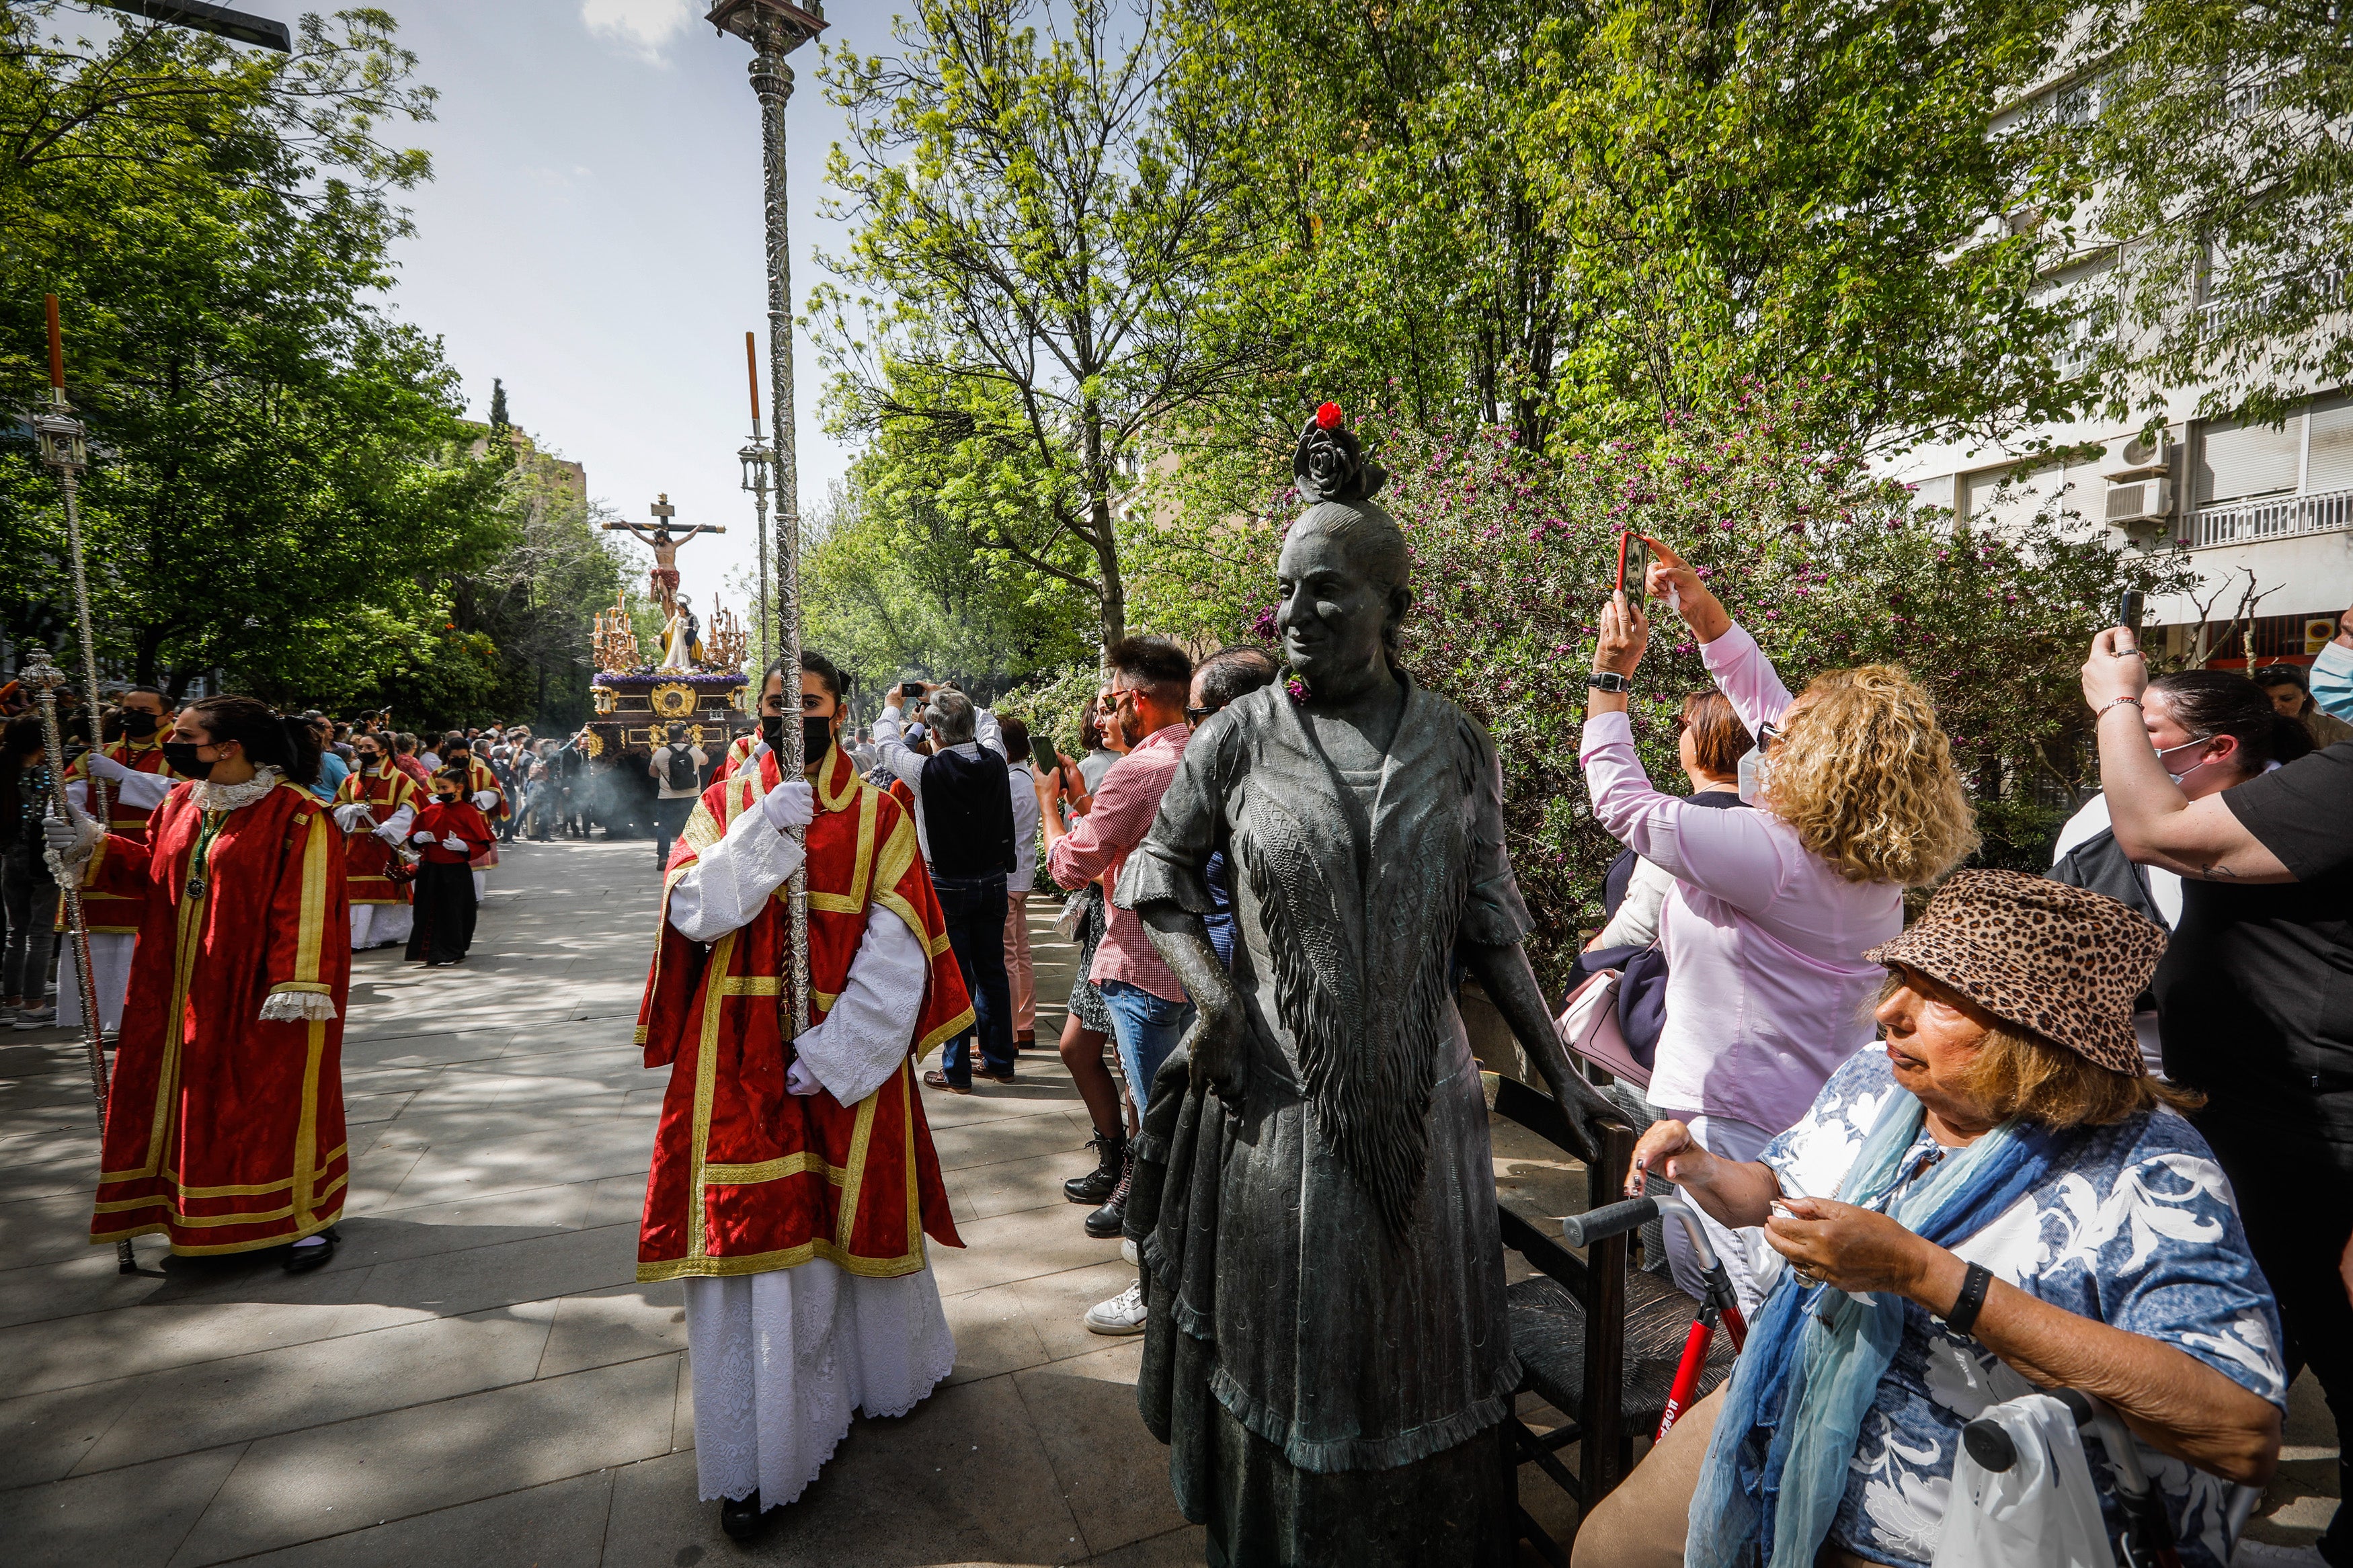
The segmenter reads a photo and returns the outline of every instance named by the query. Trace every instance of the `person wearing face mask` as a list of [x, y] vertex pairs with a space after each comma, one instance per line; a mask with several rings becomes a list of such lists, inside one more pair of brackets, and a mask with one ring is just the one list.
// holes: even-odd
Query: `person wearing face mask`
[[2307, 674], [2307, 689], [2311, 701], [2318, 710], [2338, 721], [2353, 724], [2353, 607], [2340, 615], [2338, 634], [2320, 650]]
[[338, 790], [333, 816], [345, 835], [345, 871], [351, 914], [350, 943], [353, 952], [406, 942], [412, 932], [413, 910], [409, 887], [388, 879], [396, 854], [423, 803], [420, 792], [406, 774], [393, 765], [378, 736], [361, 732], [353, 742], [353, 767]]
[[[1603, 606], [1580, 755], [1597, 818], [1618, 839], [1677, 879], [1661, 914], [1659, 941], [1669, 972], [1649, 1099], [1662, 1117], [1689, 1124], [1698, 1142], [1724, 1159], [1750, 1160], [1804, 1112], [1834, 1069], [1872, 1038], [1868, 1003], [1880, 972], [1864, 952], [1904, 930], [1904, 889], [1933, 883], [1976, 847], [1973, 812], [1928, 696], [1897, 668], [1873, 666], [1820, 673], [1794, 699], [1757, 645], [1670, 546], [1648, 539], [1647, 594], [1673, 605], [1699, 647], [1705, 668], [1758, 746], [1740, 761], [1741, 795], [1756, 810], [1709, 809], [1652, 787], [1638, 758], [1625, 710], [1651, 627], [1640, 605], [1622, 592]], [[1757, 1300], [1756, 1247], [1705, 1219], [1746, 1306]], [[1681, 1226], [1667, 1226], [1666, 1249], [1677, 1285], [1697, 1297], [1704, 1284]]]
[[[2180, 914], [2153, 984], [2166, 1077], [2207, 1097], [2194, 1121], [2231, 1181], [2255, 1258], [2279, 1300], [2290, 1378], [2309, 1364], [2342, 1434], [2353, 1428], [2353, 1009], [2348, 1002], [2353, 943], [2353, 743], [2319, 748], [2229, 788], [2192, 796], [2203, 772], [2182, 773], [2194, 751], [2160, 755], [2151, 731], [2157, 689], [2130, 632], [2119, 626], [2098, 635], [2081, 671], [2084, 694], [2097, 728], [2101, 778], [2116, 842], [2134, 863], [2180, 878]], [[2353, 1510], [2339, 1507], [2316, 1550], [2331, 1565], [2353, 1565]], [[2339, 1445], [2339, 1497], [2353, 1487], [2353, 1466]], [[2327, 670], [2316, 661], [2311, 685], [2326, 708]]]
[[471, 861], [472, 881], [478, 905], [487, 891], [487, 871], [500, 864], [496, 836], [498, 826], [512, 817], [512, 806], [506, 794], [474, 744], [454, 731], [444, 746], [441, 771], [459, 769], [465, 797], [483, 816], [491, 832], [491, 839], [480, 847]]
[[[970, 1025], [973, 1013], [907, 813], [860, 776], [841, 745], [843, 679], [824, 656], [804, 649], [796, 684], [805, 767], [787, 780], [777, 759], [790, 722], [784, 667], [772, 667], [763, 682], [761, 744], [730, 777], [706, 787], [674, 848], [666, 876], [661, 933], [638, 1022], [647, 1067], [670, 1069], [647, 1186], [637, 1271], [639, 1281], [682, 1279], [694, 1398], [700, 1495], [720, 1502], [723, 1530], [739, 1541], [759, 1531], [765, 1511], [796, 1500], [848, 1430], [854, 1408], [871, 1417], [905, 1415], [950, 1373], [956, 1356], [923, 1239], [960, 1247], [911, 1062]], [[807, 867], [809, 1015], [788, 1039], [790, 877]]]
[[298, 1273], [327, 1262], [348, 1179], [340, 1056], [350, 970], [343, 833], [307, 787], [318, 775], [318, 734], [248, 696], [201, 699], [180, 711], [165, 751], [182, 783], [152, 815], [144, 839], [102, 832], [84, 816], [44, 824], [47, 840], [82, 885], [137, 900], [141, 921], [104, 1129], [90, 1240], [100, 1245], [160, 1232], [177, 1254], [213, 1255], [290, 1246], [284, 1265]]
[[[2153, 679], [2142, 700], [2143, 723], [2168, 774], [2188, 800], [2198, 800], [2234, 787], [2312, 751], [2310, 733], [2295, 718], [2278, 713], [2262, 689], [2236, 672], [2190, 669]], [[2052, 879], [2104, 893], [2170, 931], [2179, 925], [2183, 902], [2181, 878], [2162, 866], [2136, 866], [2116, 843], [2105, 795], [2095, 795], [2062, 828], [2054, 847]], [[2150, 1072], [2162, 1072], [2162, 1053], [2154, 994], [2141, 996], [2133, 1021]]]
[[453, 764], [433, 778], [433, 801], [417, 815], [408, 830], [408, 841], [421, 853], [415, 886], [415, 917], [406, 950], [406, 959], [436, 967], [457, 963], [467, 955], [475, 931], [479, 909], [474, 875], [468, 864], [493, 844], [493, 830], [470, 795], [468, 773]]
[[[151, 816], [181, 777], [167, 762], [163, 742], [171, 727], [173, 713], [167, 699], [156, 689], [134, 686], [119, 698], [121, 736], [73, 759], [63, 778], [68, 799], [85, 814], [90, 810], [90, 778], [94, 774], [103, 784], [108, 800], [109, 831], [143, 841]], [[83, 896], [83, 911], [90, 935], [91, 965], [99, 995], [101, 1028], [110, 1036], [119, 1029], [140, 919], [139, 900], [93, 889]], [[76, 1029], [82, 1027], [81, 993], [71, 943], [60, 942], [58, 958], [58, 1026]]]

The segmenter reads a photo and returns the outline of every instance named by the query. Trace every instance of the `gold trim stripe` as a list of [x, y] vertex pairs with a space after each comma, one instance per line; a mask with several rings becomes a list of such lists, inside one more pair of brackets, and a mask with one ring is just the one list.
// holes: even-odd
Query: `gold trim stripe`
[[822, 1174], [833, 1186], [844, 1186], [849, 1174], [846, 1168], [832, 1166], [816, 1151], [806, 1150], [757, 1163], [733, 1164], [714, 1163], [705, 1165], [703, 1173], [706, 1185], [753, 1185], [804, 1174]]

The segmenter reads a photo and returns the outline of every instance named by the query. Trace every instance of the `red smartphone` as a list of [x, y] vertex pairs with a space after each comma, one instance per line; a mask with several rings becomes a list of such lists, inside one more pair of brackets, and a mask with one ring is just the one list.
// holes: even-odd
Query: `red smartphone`
[[1621, 592], [1625, 589], [1628, 545], [1631, 530], [1621, 530], [1618, 544], [1617, 577], [1616, 582], [1617, 590]]

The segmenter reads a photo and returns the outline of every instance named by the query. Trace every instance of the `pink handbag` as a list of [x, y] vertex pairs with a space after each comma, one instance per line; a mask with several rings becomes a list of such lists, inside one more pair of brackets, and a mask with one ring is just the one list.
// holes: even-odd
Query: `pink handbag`
[[1621, 1035], [1618, 1021], [1617, 994], [1621, 976], [1620, 970], [1606, 970], [1589, 977], [1569, 995], [1555, 1025], [1562, 1045], [1574, 1055], [1599, 1067], [1615, 1078], [1647, 1090], [1652, 1073], [1631, 1055]]

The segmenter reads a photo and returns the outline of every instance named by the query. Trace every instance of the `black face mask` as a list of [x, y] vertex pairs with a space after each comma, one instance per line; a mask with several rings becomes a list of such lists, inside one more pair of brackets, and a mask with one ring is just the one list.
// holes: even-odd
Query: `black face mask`
[[761, 716], [761, 734], [763, 742], [773, 752], [781, 752], [784, 730], [784, 719], [782, 715], [770, 713]]
[[140, 710], [125, 710], [121, 718], [123, 733], [132, 738], [144, 741], [155, 733], [159, 724], [157, 716]]
[[833, 743], [833, 718], [805, 715], [802, 720], [802, 736], [805, 763], [816, 762], [824, 757]]
[[200, 748], [196, 743], [174, 741], [164, 742], [162, 748], [167, 764], [177, 773], [192, 779], [206, 779], [216, 764], [212, 762], [199, 760], [196, 754]]
[[356, 771], [364, 775], [374, 771], [381, 764], [381, 758], [372, 753], [355, 753], [353, 765]]

